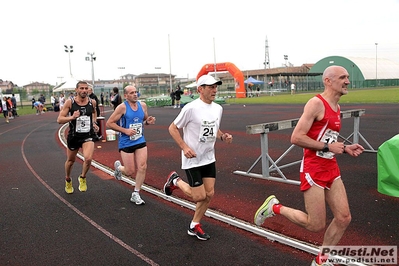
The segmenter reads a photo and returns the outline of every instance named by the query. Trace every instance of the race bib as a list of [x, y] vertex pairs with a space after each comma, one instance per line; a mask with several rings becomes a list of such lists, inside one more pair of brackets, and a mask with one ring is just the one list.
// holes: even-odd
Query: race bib
[[130, 129], [134, 129], [136, 132], [136, 134], [131, 136], [130, 135], [130, 140], [135, 140], [139, 139], [142, 135], [142, 123], [133, 123], [135, 124], [130, 124], [129, 127]]
[[199, 137], [199, 141], [202, 142], [214, 142], [216, 139], [217, 134], [216, 129], [216, 121], [205, 121], [203, 120], [201, 124]]
[[90, 127], [91, 117], [89, 116], [79, 116], [76, 120], [76, 132], [79, 133], [89, 133], [90, 131]]
[[[330, 129], [327, 129], [320, 141], [324, 143], [332, 144], [338, 140], [339, 133]], [[317, 151], [316, 154], [318, 156], [327, 159], [331, 159], [333, 158], [335, 154], [332, 152], [327, 152]]]

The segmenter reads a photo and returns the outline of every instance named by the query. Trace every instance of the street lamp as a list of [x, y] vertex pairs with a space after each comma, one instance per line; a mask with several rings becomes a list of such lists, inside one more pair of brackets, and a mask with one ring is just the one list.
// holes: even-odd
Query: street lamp
[[375, 85], [377, 88], [377, 51], [378, 43], [375, 43], [376, 49], [376, 79], [375, 77], [376, 81], [376, 85]]
[[[157, 71], [157, 86], [160, 94], [160, 90], [159, 83], [160, 83], [159, 76], [159, 71]], [[160, 67], [155, 67], [156, 70], [160, 70], [162, 68]]]
[[285, 62], [286, 70], [287, 74], [286, 72], [287, 77], [286, 80], [286, 85], [288, 85], [287, 81], [288, 83], [288, 55], [284, 55], [284, 59], [286, 63]]
[[72, 78], [71, 63], [71, 59], [70, 55], [73, 51], [73, 47], [72, 45], [68, 47], [69, 46], [65, 45], [64, 44], [65, 52], [67, 52], [69, 56], [69, 61], [70, 75]]
[[118, 67], [118, 68], [121, 72], [120, 80], [121, 80], [122, 88], [123, 90], [123, 85], [122, 74], [122, 70], [126, 69], [124, 68], [126, 67]]
[[60, 85], [62, 83], [62, 79], [65, 77], [60, 76], [56, 78], [60, 79]]
[[88, 61], [91, 61], [92, 67], [92, 78], [93, 92], [94, 90], [94, 84], [95, 80], [94, 75], [94, 65], [93, 61], [97, 60], [96, 59], [96, 57], [94, 57], [94, 52], [92, 53], [89, 52], [86, 54], [90, 55], [85, 58], [87, 62]]

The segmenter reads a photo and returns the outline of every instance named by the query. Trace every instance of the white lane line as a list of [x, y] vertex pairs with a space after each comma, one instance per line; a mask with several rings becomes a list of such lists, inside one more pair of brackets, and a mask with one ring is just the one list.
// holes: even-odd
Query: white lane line
[[[276, 241], [280, 243], [312, 254], [317, 255], [319, 251], [319, 247], [284, 235], [255, 225], [232, 216], [213, 210], [208, 209], [205, 214], [207, 216], [255, 234], [266, 238], [271, 241]], [[169, 201], [192, 210], [195, 210], [195, 204], [186, 200], [173, 196], [167, 196], [161, 191], [155, 188], [145, 184], [140, 188], [150, 193]], [[91, 165], [96, 168], [114, 177], [114, 170], [93, 160]], [[61, 142], [66, 147], [63, 135], [64, 127], [58, 131], [59, 138]], [[122, 181], [135, 186], [135, 181], [129, 178], [122, 176]], [[350, 264], [352, 266], [368, 266], [365, 264], [355, 262]], [[346, 257], [334, 256], [342, 261], [346, 261]], [[79, 153], [78, 157], [84, 161], [84, 157]]]
[[135, 249], [130, 246], [98, 224], [93, 220], [82, 212], [63, 197], [59, 194], [52, 188], [35, 172], [33, 168], [28, 161], [25, 155], [24, 148], [25, 143], [28, 137], [35, 131], [41, 127], [49, 125], [45, 124], [32, 130], [24, 139], [21, 145], [21, 153], [27, 167], [42, 185], [46, 187], [53, 195], [66, 205], [72, 210], [102, 233], [124, 248], [150, 265], [154, 266], [158, 266], [158, 264]]

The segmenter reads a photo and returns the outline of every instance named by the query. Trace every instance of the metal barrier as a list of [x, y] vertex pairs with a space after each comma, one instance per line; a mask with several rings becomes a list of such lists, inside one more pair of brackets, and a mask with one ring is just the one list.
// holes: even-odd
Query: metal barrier
[[[261, 144], [261, 154], [246, 172], [242, 171], [235, 171], [232, 173], [246, 176], [280, 182], [297, 185], [299, 185], [300, 181], [288, 179], [283, 173], [281, 169], [301, 163], [301, 160], [282, 165], [278, 165], [281, 160], [296, 146], [292, 144], [278, 159], [273, 160], [269, 154], [268, 132], [293, 128], [297, 125], [299, 118], [295, 119], [289, 120], [284, 120], [276, 122], [265, 123], [246, 126], [246, 134], [260, 134]], [[359, 138], [362, 139], [369, 149], [364, 150], [368, 152], [377, 152], [367, 141], [361, 134], [359, 130], [360, 122], [360, 116], [365, 115], [365, 109], [354, 109], [356, 110], [341, 111], [340, 117], [343, 119], [353, 117], [354, 119], [354, 127], [353, 132], [348, 137], [338, 136], [346, 142], [350, 144], [355, 143], [359, 143]], [[257, 174], [251, 172], [259, 161], [261, 161], [262, 169], [262, 174]], [[280, 177], [274, 177], [270, 176], [270, 172], [276, 171]]]

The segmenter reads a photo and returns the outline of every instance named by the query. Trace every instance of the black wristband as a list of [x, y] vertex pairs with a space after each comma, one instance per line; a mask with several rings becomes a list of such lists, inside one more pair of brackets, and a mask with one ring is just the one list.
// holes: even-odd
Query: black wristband
[[223, 141], [223, 133], [220, 137], [221, 141]]
[[346, 145], [344, 145], [344, 149], [343, 153], [347, 153], [345, 149], [346, 149]]
[[148, 125], [149, 125], [148, 121], [146, 120], [145, 119], [145, 124]]

